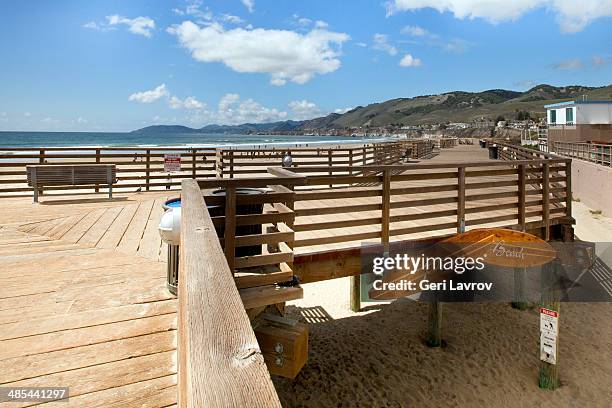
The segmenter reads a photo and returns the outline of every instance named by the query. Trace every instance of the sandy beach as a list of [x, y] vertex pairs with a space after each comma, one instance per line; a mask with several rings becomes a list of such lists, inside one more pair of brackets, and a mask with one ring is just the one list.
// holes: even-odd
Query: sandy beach
[[[287, 306], [288, 313], [295, 318], [309, 323], [310, 335], [308, 363], [295, 380], [274, 377], [274, 382], [284, 407], [597, 407], [609, 407], [612, 378], [612, 303], [565, 303], [561, 305], [559, 364], [561, 387], [554, 392], [538, 389], [539, 348], [539, 318], [537, 308], [519, 312], [506, 303], [456, 303], [444, 305], [443, 337], [447, 344], [441, 349], [428, 348], [424, 343], [428, 305], [406, 299], [387, 304], [363, 304], [364, 311], [355, 314], [349, 310], [349, 278], [304, 285], [304, 298]], [[581, 203], [576, 203], [575, 215], [579, 226], [597, 224], [597, 228], [577, 228], [577, 234], [582, 240], [601, 241], [612, 238], [612, 220], [592, 214]]]

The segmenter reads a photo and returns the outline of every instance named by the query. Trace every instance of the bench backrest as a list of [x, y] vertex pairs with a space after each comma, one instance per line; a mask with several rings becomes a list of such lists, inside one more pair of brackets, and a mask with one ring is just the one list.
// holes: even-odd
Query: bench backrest
[[35, 177], [35, 182], [37, 186], [85, 185], [102, 184], [108, 185], [116, 183], [116, 166], [113, 164], [84, 164], [82, 165], [35, 165], [27, 166], [27, 180], [29, 186], [33, 186]]

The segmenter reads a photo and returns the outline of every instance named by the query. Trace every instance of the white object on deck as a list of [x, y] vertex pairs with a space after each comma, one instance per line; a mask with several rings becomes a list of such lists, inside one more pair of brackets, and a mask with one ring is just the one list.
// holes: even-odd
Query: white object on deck
[[180, 207], [176, 207], [178, 208], [169, 209], [162, 215], [159, 226], [159, 232], [161, 237], [164, 242], [170, 245], [179, 245], [180, 243], [181, 208]]

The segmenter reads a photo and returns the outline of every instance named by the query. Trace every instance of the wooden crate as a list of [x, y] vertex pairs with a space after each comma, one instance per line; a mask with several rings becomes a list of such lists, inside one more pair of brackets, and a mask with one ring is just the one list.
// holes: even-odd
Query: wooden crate
[[265, 361], [271, 374], [294, 379], [306, 362], [308, 355], [308, 328], [305, 324], [283, 317], [267, 314], [263, 314], [254, 330]]

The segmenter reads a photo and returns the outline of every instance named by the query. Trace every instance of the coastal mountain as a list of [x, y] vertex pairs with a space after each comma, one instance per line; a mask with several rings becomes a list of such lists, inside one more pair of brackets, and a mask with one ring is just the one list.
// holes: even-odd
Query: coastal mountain
[[409, 125], [432, 124], [451, 122], [470, 122], [484, 118], [492, 120], [500, 116], [510, 119], [517, 118], [519, 113], [528, 112], [531, 117], [542, 117], [545, 112], [543, 105], [585, 97], [592, 100], [603, 99], [612, 99], [612, 85], [601, 87], [571, 86], [559, 87], [543, 84], [534, 87], [526, 92], [521, 92], [499, 89], [476, 92], [455, 91], [436, 95], [427, 95], [410, 98], [398, 98], [379, 103], [374, 103], [364, 107], [359, 106], [343, 114], [332, 113], [326, 116], [304, 121], [285, 121], [270, 123], [249, 123], [238, 125], [209, 125], [199, 129], [173, 125], [165, 125], [151, 126], [134, 131], [140, 133], [232, 133], [237, 134], [260, 133], [299, 133], [326, 130], [365, 127], [379, 127], [393, 125]]

